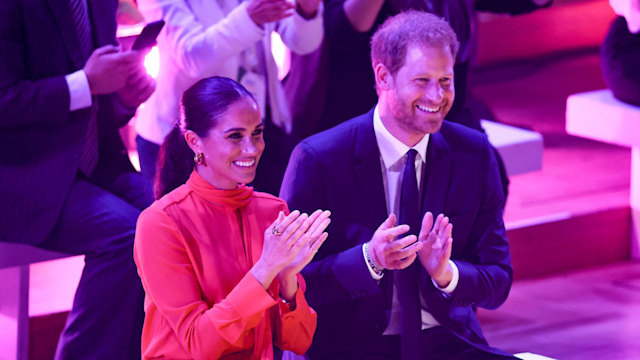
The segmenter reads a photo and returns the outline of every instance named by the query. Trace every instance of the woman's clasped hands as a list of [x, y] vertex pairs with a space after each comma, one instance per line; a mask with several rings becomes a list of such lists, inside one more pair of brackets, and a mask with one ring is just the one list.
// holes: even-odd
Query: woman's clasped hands
[[277, 277], [280, 285], [281, 296], [288, 301], [293, 299], [298, 287], [296, 276], [312, 259], [328, 236], [324, 231], [330, 223], [330, 211], [317, 210], [310, 215], [296, 210], [285, 216], [281, 211], [277, 219], [265, 230], [262, 254], [251, 270], [254, 277], [267, 289], [273, 280]]

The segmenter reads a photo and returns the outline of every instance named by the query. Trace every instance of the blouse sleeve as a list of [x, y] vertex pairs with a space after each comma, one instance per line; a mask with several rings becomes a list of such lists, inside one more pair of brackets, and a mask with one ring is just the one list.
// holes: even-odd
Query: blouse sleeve
[[[148, 299], [156, 306], [159, 313], [166, 319], [184, 348], [196, 359], [211, 359], [220, 357], [233, 345], [240, 346], [248, 331], [257, 326], [264, 311], [276, 304], [275, 298], [269, 294], [251, 274], [247, 273], [228, 295], [225, 299], [210, 308], [202, 299], [192, 263], [182, 242], [182, 236], [176, 224], [161, 210], [149, 208], [140, 215], [137, 226], [134, 249], [134, 256], [140, 277]], [[154, 331], [153, 327], [143, 331]]]
[[306, 285], [301, 274], [297, 275], [299, 287], [295, 296], [296, 309], [291, 311], [289, 306], [281, 301], [278, 308], [279, 314], [276, 321], [276, 329], [275, 340], [276, 344], [280, 349], [292, 351], [300, 355], [304, 354], [310, 346], [316, 329], [317, 321], [317, 314], [308, 304], [304, 296]]

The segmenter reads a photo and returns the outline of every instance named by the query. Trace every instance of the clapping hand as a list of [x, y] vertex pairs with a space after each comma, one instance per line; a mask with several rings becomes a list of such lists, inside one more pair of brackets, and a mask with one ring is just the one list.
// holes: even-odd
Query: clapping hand
[[295, 276], [305, 265], [309, 263], [328, 235], [324, 231], [330, 222], [329, 218], [330, 212], [318, 210], [309, 216], [296, 210], [286, 216], [281, 212], [271, 226], [265, 230], [263, 250], [261, 256], [250, 271], [266, 290], [277, 275], [283, 288], [295, 291], [297, 287]]
[[404, 234], [409, 231], [409, 225], [404, 225], [394, 226], [396, 221], [396, 216], [392, 213], [377, 229], [368, 245], [369, 254], [377, 266], [381, 266], [385, 269], [403, 269], [409, 266], [416, 258], [416, 252], [420, 250], [423, 246], [422, 242], [417, 242], [416, 235], [411, 235], [405, 236], [396, 240], [396, 238]]
[[434, 281], [441, 287], [445, 287], [451, 282], [453, 271], [449, 263], [452, 249], [452, 232], [453, 224], [449, 223], [449, 218], [440, 213], [434, 222], [432, 212], [427, 212], [423, 218], [421, 230], [417, 240], [424, 245], [418, 253], [419, 259], [422, 265]]
[[262, 27], [265, 23], [274, 22], [293, 15], [294, 5], [286, 0], [249, 0], [247, 7], [247, 12], [256, 25]]
[[328, 235], [325, 231], [331, 220], [329, 219], [330, 213], [329, 211], [316, 210], [306, 221], [306, 223], [310, 224], [306, 232], [302, 237], [302, 243], [304, 244], [294, 259], [280, 271], [277, 278], [282, 279], [294, 276], [302, 270], [313, 258], [328, 236]]

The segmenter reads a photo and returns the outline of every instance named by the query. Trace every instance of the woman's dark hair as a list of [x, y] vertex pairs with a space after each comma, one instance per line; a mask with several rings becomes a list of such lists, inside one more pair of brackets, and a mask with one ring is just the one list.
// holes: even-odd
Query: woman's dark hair
[[254, 98], [243, 86], [231, 79], [217, 76], [200, 80], [184, 92], [180, 101], [180, 116], [179, 120], [160, 148], [157, 163], [157, 174], [155, 180], [155, 196], [157, 200], [179, 186], [185, 183], [194, 167], [194, 154], [187, 144], [184, 135], [187, 130], [193, 131], [201, 138], [207, 137], [211, 129], [218, 124], [219, 117], [225, 113], [230, 105], [242, 99], [250, 99], [255, 102]]

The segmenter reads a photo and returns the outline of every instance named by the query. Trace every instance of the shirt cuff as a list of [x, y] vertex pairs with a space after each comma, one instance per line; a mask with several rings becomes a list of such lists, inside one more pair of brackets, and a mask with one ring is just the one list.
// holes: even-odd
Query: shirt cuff
[[365, 252], [366, 250], [364, 244], [362, 246], [363, 258], [366, 265], [371, 275], [374, 280], [381, 280], [384, 275], [384, 273], [380, 274], [376, 273], [372, 267], [370, 266], [368, 261], [367, 260], [367, 255]]
[[70, 111], [74, 111], [76, 110], [90, 107], [92, 104], [91, 92], [88, 80], [84, 70], [79, 70], [75, 72], [64, 76], [68, 86], [70, 102]]
[[459, 279], [459, 270], [455, 263], [453, 261], [449, 260], [449, 264], [451, 265], [453, 274], [452, 275], [452, 279], [447, 287], [443, 288], [441, 288], [432, 278], [432, 282], [436, 288], [443, 292], [445, 294], [450, 295], [453, 293], [457, 286]]

